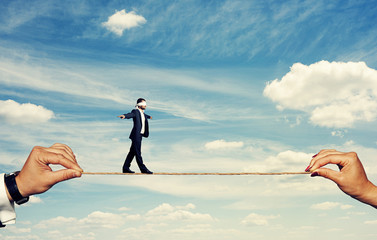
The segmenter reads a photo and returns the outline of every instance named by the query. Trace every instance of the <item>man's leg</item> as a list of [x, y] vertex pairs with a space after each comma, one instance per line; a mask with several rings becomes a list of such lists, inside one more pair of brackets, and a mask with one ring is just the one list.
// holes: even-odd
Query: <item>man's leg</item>
[[123, 172], [129, 172], [131, 164], [132, 161], [136, 153], [135, 150], [134, 142], [133, 140], [128, 154], [125, 160], [123, 167]]
[[142, 140], [141, 138], [134, 141], [134, 149], [137, 163], [141, 172], [144, 173], [151, 173], [144, 164], [143, 161], [141, 154], [141, 146]]

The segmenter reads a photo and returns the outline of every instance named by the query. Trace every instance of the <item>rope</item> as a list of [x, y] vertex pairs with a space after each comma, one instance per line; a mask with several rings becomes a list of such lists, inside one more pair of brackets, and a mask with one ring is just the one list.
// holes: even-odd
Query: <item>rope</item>
[[302, 174], [300, 175], [306, 174], [310, 174], [310, 172], [274, 172], [268, 173], [252, 172], [248, 172], [228, 173], [220, 173], [216, 172], [208, 173], [177, 173], [157, 172], [152, 174], [136, 173], [130, 173], [110, 172], [84, 172], [81, 174], [94, 175], [297, 175]]

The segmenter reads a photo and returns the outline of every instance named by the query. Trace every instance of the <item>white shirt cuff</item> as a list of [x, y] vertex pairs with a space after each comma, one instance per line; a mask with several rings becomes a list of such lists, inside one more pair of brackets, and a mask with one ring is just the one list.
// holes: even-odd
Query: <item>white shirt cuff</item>
[[0, 220], [3, 225], [10, 224], [14, 224], [16, 219], [16, 215], [14, 207], [14, 202], [9, 200], [7, 195], [6, 190], [4, 179], [4, 174], [0, 174]]

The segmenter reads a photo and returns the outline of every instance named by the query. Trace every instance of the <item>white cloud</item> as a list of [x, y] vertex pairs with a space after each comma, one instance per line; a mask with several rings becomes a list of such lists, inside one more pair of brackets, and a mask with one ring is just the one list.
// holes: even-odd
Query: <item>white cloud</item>
[[146, 214], [148, 215], [162, 215], [169, 212], [173, 212], [175, 208], [171, 205], [166, 203], [164, 203], [155, 208], [151, 210]]
[[289, 109], [300, 110], [310, 114], [310, 122], [315, 125], [327, 127], [344, 128], [353, 126], [356, 121], [365, 121], [370, 122], [375, 120], [377, 116], [377, 71], [368, 67], [364, 62], [335, 62], [321, 61], [308, 66], [300, 63], [293, 64], [289, 72], [280, 80], [277, 79], [267, 84], [264, 90], [264, 95], [277, 103], [278, 110]]
[[109, 228], [111, 229], [120, 227], [124, 222], [124, 221], [123, 217], [117, 214], [104, 212], [98, 211], [96, 211], [90, 214], [85, 218], [78, 221], [79, 224], [87, 225], [92, 226], [104, 228]]
[[122, 215], [106, 212], [97, 211], [90, 213], [87, 217], [80, 219], [75, 218], [71, 217], [67, 217], [59, 216], [48, 220], [44, 220], [39, 223], [34, 227], [38, 228], [43, 229], [47, 228], [52, 229], [55, 227], [64, 226], [72, 226], [80, 228], [103, 228], [112, 229], [117, 228], [124, 224], [125, 221]]
[[166, 221], [175, 221], [179, 220], [192, 221], [213, 221], [214, 219], [209, 214], [195, 213], [189, 211], [187, 211], [195, 208], [194, 204], [189, 204], [185, 206], [173, 206], [169, 204], [165, 203], [164, 203], [159, 206], [147, 212], [145, 216], [148, 221], [159, 221], [157, 222]]
[[132, 209], [126, 207], [122, 207], [117, 210], [122, 211], [128, 211]]
[[173, 233], [182, 229], [192, 226], [196, 228], [186, 232], [186, 234], [194, 234], [204, 228], [212, 232], [215, 230], [213, 224], [217, 224], [217, 219], [215, 219], [208, 214], [198, 213], [190, 211], [196, 207], [191, 203], [181, 206], [164, 203], [142, 214], [129, 215], [118, 211], [110, 212], [94, 211], [87, 216], [82, 218], [64, 217], [58, 217], [41, 221], [32, 228], [33, 232], [40, 232], [42, 235], [55, 233], [52, 239], [65, 239], [63, 233], [69, 232], [70, 236], [81, 235], [83, 237], [71, 239], [90, 239], [95, 236], [93, 239], [104, 239], [100, 236], [109, 236], [110, 233], [113, 239], [117, 239], [126, 232], [129, 239], [137, 239], [141, 232], [148, 239], [167, 239], [164, 237], [156, 237], [156, 235], [166, 236], [168, 232]]
[[43, 200], [40, 198], [36, 196], [30, 196], [28, 203], [43, 203]]
[[332, 136], [336, 136], [342, 138], [344, 137], [345, 133], [349, 132], [347, 130], [346, 128], [345, 130], [341, 130], [333, 131], [331, 133]]
[[349, 212], [346, 214], [352, 215], [356, 215], [360, 216], [368, 214], [365, 212]]
[[351, 205], [341, 205], [340, 208], [344, 210], [353, 208], [353, 206]]
[[0, 118], [4, 119], [8, 122], [12, 124], [36, 123], [42, 123], [47, 121], [54, 117], [53, 111], [47, 109], [42, 106], [29, 103], [25, 103], [21, 104], [10, 99], [5, 101], [0, 100]]
[[221, 140], [217, 140], [206, 143], [204, 147], [206, 148], [204, 149], [211, 150], [228, 149], [240, 148], [244, 146], [244, 144], [242, 141], [236, 142], [228, 142], [222, 139]]
[[258, 214], [252, 213], [243, 219], [241, 223], [244, 225], [249, 226], [265, 226], [269, 225], [269, 221], [267, 220], [274, 219], [281, 217], [279, 215], [275, 216], [271, 215], [271, 216], [260, 215]]
[[127, 221], [137, 221], [142, 219], [142, 216], [140, 214], [137, 214], [133, 215], [126, 215], [125, 218]]
[[39, 223], [35, 226], [36, 228], [45, 229], [52, 227], [55, 227], [60, 226], [65, 224], [68, 225], [73, 225], [77, 223], [77, 219], [72, 217], [67, 217], [59, 216], [48, 220], [44, 220]]
[[291, 150], [287, 150], [279, 153], [275, 156], [272, 156], [266, 159], [268, 165], [278, 165], [282, 164], [289, 165], [295, 163], [304, 164], [302, 163], [307, 163], [310, 158], [310, 154], [302, 152], [296, 152]]
[[[31, 232], [31, 228], [21, 228], [16, 226], [18, 225], [7, 225], [7, 231], [8, 231], [14, 234], [25, 233], [29, 233]], [[1, 238], [1, 234], [0, 236]]]
[[377, 225], [377, 220], [374, 220], [370, 221], [366, 221], [363, 223], [370, 225]]
[[333, 209], [334, 208], [339, 206], [341, 204], [337, 202], [325, 202], [323, 203], [315, 204], [311, 206], [312, 209], [325, 210]]
[[310, 207], [311, 209], [324, 210], [328, 210], [333, 209], [338, 207], [343, 210], [346, 210], [354, 207], [352, 205], [348, 205], [342, 204], [338, 202], [322, 202], [324, 203], [315, 204]]
[[107, 22], [103, 22], [102, 24], [105, 28], [119, 36], [122, 36], [124, 30], [140, 26], [141, 25], [146, 23], [146, 19], [142, 16], [137, 14], [133, 11], [127, 13], [125, 9], [124, 9], [120, 11], [116, 11], [113, 15], [109, 17]]
[[265, 161], [258, 163], [254, 163], [245, 169], [248, 171], [258, 171], [262, 172], [275, 171], [297, 171], [302, 170], [303, 166], [306, 166], [310, 161], [313, 155], [312, 153], [296, 152], [291, 150], [287, 150], [281, 152], [274, 156], [267, 157]]

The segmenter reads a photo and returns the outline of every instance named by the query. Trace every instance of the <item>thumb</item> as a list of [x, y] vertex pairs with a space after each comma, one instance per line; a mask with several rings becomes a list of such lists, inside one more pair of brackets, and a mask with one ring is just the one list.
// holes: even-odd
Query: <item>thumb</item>
[[321, 176], [322, 177], [329, 179], [338, 184], [340, 181], [340, 177], [341, 173], [337, 171], [331, 170], [333, 169], [324, 168], [320, 168], [316, 170], [311, 174], [311, 177]]
[[51, 175], [52, 185], [53, 185], [59, 182], [64, 181], [75, 178], [80, 177], [81, 177], [82, 173], [82, 172], [72, 169], [63, 169], [51, 173]]

